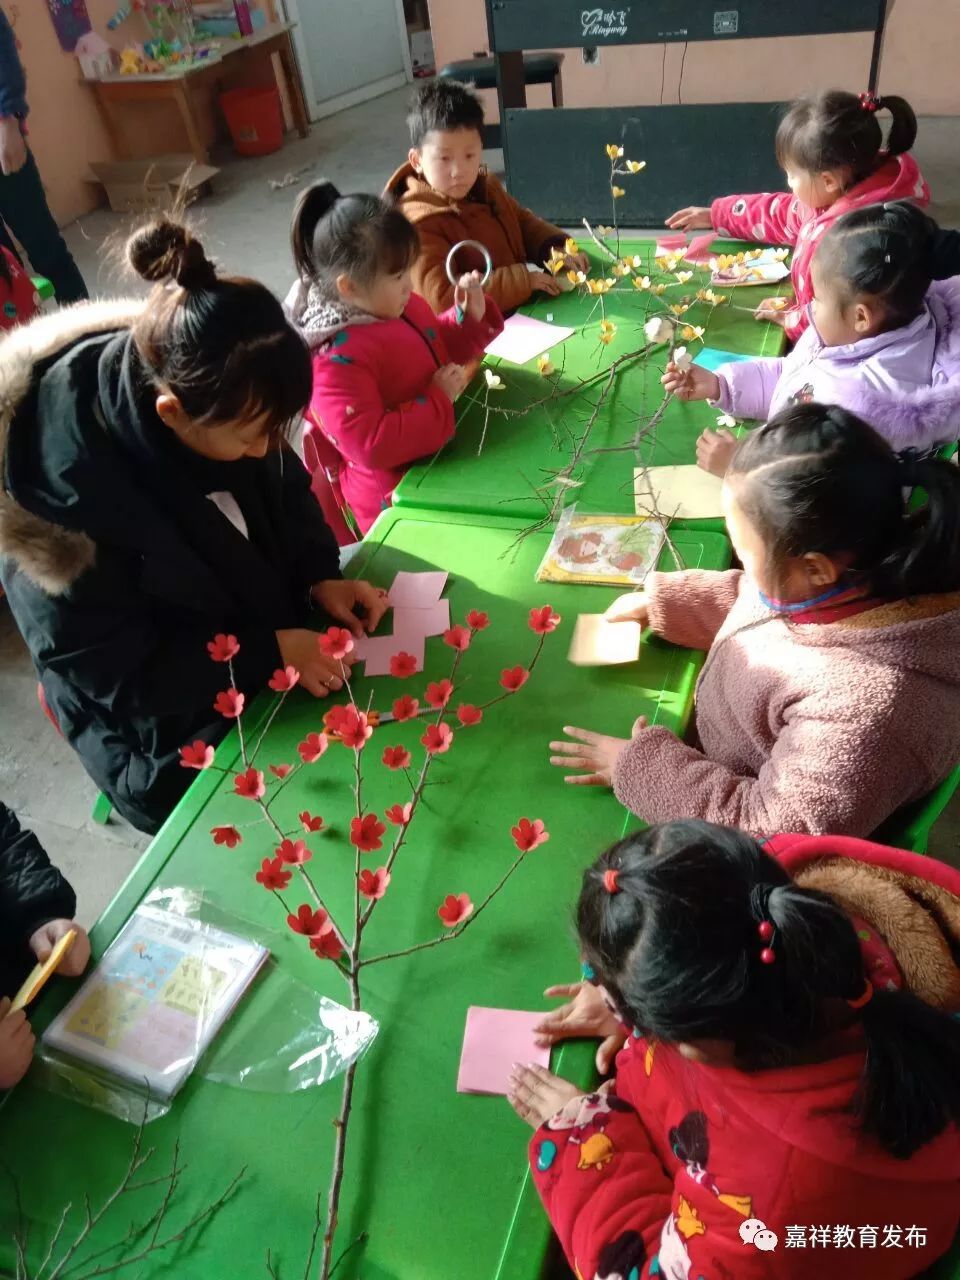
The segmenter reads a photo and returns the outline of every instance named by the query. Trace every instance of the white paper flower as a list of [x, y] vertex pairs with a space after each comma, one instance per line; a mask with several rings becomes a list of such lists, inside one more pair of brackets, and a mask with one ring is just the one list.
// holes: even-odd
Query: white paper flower
[[644, 324], [644, 333], [648, 343], [665, 344], [672, 340], [675, 329], [675, 323], [670, 317], [660, 315], [651, 318]]
[[684, 372], [690, 369], [693, 363], [693, 356], [687, 351], [686, 347], [678, 347], [674, 350], [673, 357], [673, 362], [679, 371]]
[[737, 421], [733, 416], [725, 412], [719, 415], [716, 420], [717, 426], [721, 428], [735, 428], [737, 425]]
[[504, 385], [501, 379], [488, 368], [484, 370], [484, 374], [487, 387], [491, 390], [504, 390]]

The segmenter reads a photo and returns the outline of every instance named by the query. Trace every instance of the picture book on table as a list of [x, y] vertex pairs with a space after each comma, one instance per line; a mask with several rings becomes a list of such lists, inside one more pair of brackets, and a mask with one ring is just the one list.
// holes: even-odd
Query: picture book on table
[[588, 583], [634, 587], [640, 585], [656, 563], [664, 542], [664, 530], [658, 522], [649, 518], [624, 515], [578, 514], [575, 505], [565, 510], [558, 523], [549, 547], [536, 575], [537, 580], [567, 583]]
[[163, 1098], [170, 1098], [184, 1082], [270, 954], [264, 946], [204, 923], [156, 907], [140, 906], [81, 987], [43, 1034], [43, 1045], [75, 1060], [79, 1059]]

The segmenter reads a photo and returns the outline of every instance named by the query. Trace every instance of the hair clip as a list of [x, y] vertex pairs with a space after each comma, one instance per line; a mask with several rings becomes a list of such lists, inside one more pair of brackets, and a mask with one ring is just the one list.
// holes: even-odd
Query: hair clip
[[760, 953], [760, 959], [762, 963], [769, 965], [773, 964], [777, 957], [772, 945], [775, 934], [774, 925], [769, 921], [763, 921], [758, 926], [758, 933], [760, 940], [766, 944]]
[[856, 1010], [862, 1008], [870, 1001], [874, 993], [874, 989], [870, 980], [866, 978], [863, 993], [855, 999], [845, 1001], [849, 1007]]
[[609, 894], [614, 895], [620, 891], [619, 880], [619, 870], [614, 868], [608, 868], [603, 875], [603, 883], [604, 887]]
[[861, 109], [872, 114], [876, 113], [880, 107], [880, 102], [876, 95], [871, 91], [867, 91], [859, 94], [859, 104]]
[[596, 973], [592, 965], [584, 961], [581, 965], [581, 972], [583, 980], [587, 982], [594, 982], [596, 978]]

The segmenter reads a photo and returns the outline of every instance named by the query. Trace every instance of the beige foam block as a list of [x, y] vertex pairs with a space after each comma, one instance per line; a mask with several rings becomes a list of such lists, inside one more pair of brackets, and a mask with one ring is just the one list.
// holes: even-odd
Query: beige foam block
[[683, 519], [702, 519], [722, 516], [721, 493], [723, 480], [707, 472], [696, 465], [679, 465], [675, 466], [655, 466], [634, 470], [634, 495], [637, 514], [647, 514], [650, 506], [650, 494], [652, 490], [658, 511], [665, 517]]
[[573, 665], [584, 666], [613, 665], [638, 660], [642, 628], [638, 622], [609, 623], [603, 615], [580, 615], [576, 621], [568, 659]]

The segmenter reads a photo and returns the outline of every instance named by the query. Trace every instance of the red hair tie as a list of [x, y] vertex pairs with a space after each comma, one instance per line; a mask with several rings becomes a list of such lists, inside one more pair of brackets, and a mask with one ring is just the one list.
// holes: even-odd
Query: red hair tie
[[620, 892], [619, 879], [619, 870], [612, 868], [608, 868], [603, 875], [603, 885], [607, 892], [612, 895]]
[[876, 113], [880, 107], [880, 101], [872, 91], [867, 91], [859, 94], [859, 103], [861, 109], [872, 114]]

